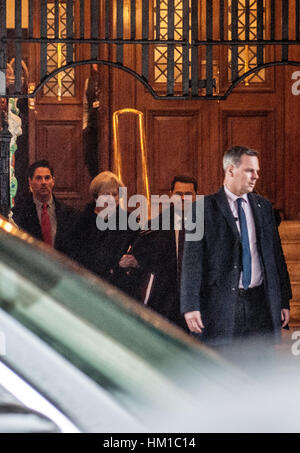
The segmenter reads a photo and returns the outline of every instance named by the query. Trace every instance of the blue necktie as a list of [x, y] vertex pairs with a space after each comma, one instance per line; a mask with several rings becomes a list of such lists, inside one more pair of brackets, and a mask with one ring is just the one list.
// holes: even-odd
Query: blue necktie
[[240, 228], [242, 248], [242, 264], [243, 268], [242, 283], [245, 290], [249, 287], [251, 280], [251, 256], [249, 240], [247, 224], [246, 217], [244, 210], [242, 206], [243, 198], [238, 198], [237, 201], [238, 209], [238, 213]]

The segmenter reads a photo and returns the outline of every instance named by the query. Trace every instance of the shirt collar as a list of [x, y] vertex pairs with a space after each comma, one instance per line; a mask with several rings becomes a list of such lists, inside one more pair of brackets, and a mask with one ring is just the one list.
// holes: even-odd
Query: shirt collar
[[185, 223], [186, 217], [183, 217], [182, 214], [179, 213], [175, 211], [174, 216], [174, 229], [180, 229], [182, 228], [183, 220]]
[[227, 197], [230, 201], [234, 202], [239, 198], [243, 198], [246, 203], [248, 203], [248, 197], [246, 193], [240, 196], [238, 196], [230, 191], [226, 186], [225, 184], [224, 186], [224, 190]]
[[[42, 202], [33, 196], [33, 200], [36, 206], [40, 208], [44, 205], [44, 202]], [[50, 208], [52, 207], [54, 203], [53, 197], [52, 195], [50, 199], [47, 203], [48, 207]]]

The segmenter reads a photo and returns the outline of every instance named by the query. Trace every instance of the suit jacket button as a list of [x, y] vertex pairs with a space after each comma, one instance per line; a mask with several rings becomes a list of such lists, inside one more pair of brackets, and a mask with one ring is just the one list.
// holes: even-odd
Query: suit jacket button
[[233, 292], [236, 291], [236, 288], [233, 287], [232, 290]]

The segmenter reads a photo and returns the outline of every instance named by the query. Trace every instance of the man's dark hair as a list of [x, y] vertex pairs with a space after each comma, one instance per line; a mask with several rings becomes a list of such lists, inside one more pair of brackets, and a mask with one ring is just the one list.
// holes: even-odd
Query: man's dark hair
[[194, 177], [190, 176], [182, 175], [178, 175], [174, 177], [171, 183], [171, 190], [173, 193], [176, 182], [189, 183], [193, 184], [195, 192], [197, 193], [198, 185], [197, 181]]
[[233, 146], [225, 152], [223, 159], [223, 167], [225, 171], [229, 165], [233, 165], [238, 166], [243, 155], [254, 156], [258, 157], [259, 153], [255, 150], [242, 146]]
[[39, 160], [30, 165], [30, 166], [28, 169], [28, 176], [31, 180], [33, 177], [34, 173], [36, 169], [41, 167], [49, 169], [52, 177], [54, 176], [54, 171], [47, 160]]

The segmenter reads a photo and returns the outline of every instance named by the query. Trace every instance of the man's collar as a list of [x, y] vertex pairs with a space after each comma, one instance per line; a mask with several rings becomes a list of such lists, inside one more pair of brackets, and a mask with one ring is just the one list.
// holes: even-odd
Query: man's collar
[[246, 194], [246, 193], [240, 196], [238, 196], [230, 191], [224, 183], [224, 190], [227, 197], [227, 198], [233, 202], [234, 202], [239, 198], [243, 198], [247, 203], [248, 201], [248, 194]]
[[185, 222], [186, 218], [187, 217], [183, 217], [183, 213], [179, 213], [175, 211], [174, 216], [174, 229], [182, 229], [183, 222]]
[[33, 200], [36, 206], [42, 207], [45, 204], [43, 203], [47, 203], [48, 207], [52, 207], [54, 203], [53, 197], [51, 194], [51, 198], [47, 202], [43, 202], [39, 200], [33, 196]]

